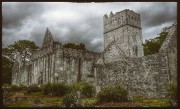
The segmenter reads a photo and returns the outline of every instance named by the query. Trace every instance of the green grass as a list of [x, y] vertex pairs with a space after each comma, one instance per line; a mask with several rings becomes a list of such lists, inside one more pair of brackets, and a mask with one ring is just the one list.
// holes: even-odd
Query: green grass
[[9, 107], [34, 107], [34, 106], [31, 102], [23, 101], [21, 102], [17, 102], [9, 103], [5, 104]]
[[54, 97], [43, 95], [42, 92], [33, 92], [35, 93], [27, 94], [28, 97], [29, 95], [29, 98], [33, 99], [31, 100], [39, 99], [43, 102], [45, 106], [50, 106], [48, 105], [55, 106], [62, 106], [62, 98], [58, 97]]
[[28, 101], [17, 102], [11, 103], [7, 103], [6, 106], [11, 107], [37, 107], [37, 106], [33, 104], [33, 101], [38, 99], [42, 101], [43, 103], [43, 107], [45, 107], [54, 106], [52, 107], [62, 106], [62, 98], [58, 97], [54, 97], [43, 95], [42, 92], [35, 92], [31, 93], [24, 93], [26, 97], [27, 96], [28, 97]]
[[40, 99], [44, 102], [42, 103], [45, 103], [46, 105], [57, 106], [62, 106], [62, 104], [63, 106], [62, 101], [63, 103], [62, 98], [58, 97], [44, 97]]
[[[144, 106], [147, 107], [167, 107], [171, 106], [168, 99], [149, 98], [145, 98], [137, 96], [134, 96], [133, 98], [133, 102], [115, 103], [103, 103], [97, 104], [97, 102], [96, 98], [80, 99], [81, 106], [86, 107], [103, 106], [101, 107], [111, 106], [128, 107]], [[7, 103], [6, 106], [11, 107], [37, 107], [37, 106], [33, 104], [33, 101], [38, 99], [42, 101], [43, 103], [42, 107], [62, 107], [63, 103], [63, 101], [61, 97], [54, 97], [45, 95], [44, 96], [42, 92], [38, 92], [28, 93], [24, 92], [25, 95], [23, 95], [28, 97], [28, 99], [27, 101], [15, 102], [11, 103]]]
[[167, 107], [171, 106], [169, 102], [169, 100], [164, 98], [165, 99], [155, 98], [145, 98], [137, 96], [132, 97], [134, 98], [134, 102], [143, 106], [152, 107]]
[[96, 104], [95, 108], [96, 107], [143, 107], [135, 103], [131, 102], [103, 102], [101, 103]]

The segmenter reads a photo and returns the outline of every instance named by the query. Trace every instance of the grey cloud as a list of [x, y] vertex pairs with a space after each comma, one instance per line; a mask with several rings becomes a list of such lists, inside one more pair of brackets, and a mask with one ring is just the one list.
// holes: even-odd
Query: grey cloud
[[44, 36], [46, 28], [39, 27], [35, 27], [31, 32], [30, 35], [31, 33], [31, 39], [29, 40], [34, 41], [40, 48], [42, 45], [42, 43]]
[[156, 26], [160, 25], [166, 22], [172, 22], [176, 21], [177, 15], [177, 8], [176, 4], [172, 3], [174, 4], [170, 3], [159, 3], [155, 4], [152, 4], [146, 7], [145, 6], [138, 9], [139, 13], [141, 14], [142, 26], [145, 28]]
[[[87, 4], [89, 3], [82, 4], [56, 3], [58, 4], [52, 3], [3, 3], [2, 7], [3, 17], [3, 47], [12, 43], [17, 40], [25, 39], [33, 41], [39, 46], [41, 46], [46, 28], [47, 28], [48, 26], [54, 37], [54, 40], [63, 43], [69, 43], [67, 42], [76, 43], [84, 43], [89, 50], [97, 52], [101, 52], [104, 46], [103, 33], [103, 21], [102, 16], [107, 13], [108, 15], [111, 11], [115, 12], [120, 11], [124, 9], [130, 9], [136, 12], [141, 14], [142, 27], [143, 31], [143, 39], [147, 39], [156, 36], [163, 26], [174, 22], [176, 18], [176, 3], [147, 3], [149, 2], [143, 3], [131, 3], [125, 2], [127, 3], [105, 3]], [[56, 15], [52, 17], [50, 13], [56, 11], [60, 13], [64, 11], [65, 14], [70, 14], [67, 12], [73, 12], [76, 18], [70, 18], [66, 19], [63, 15], [58, 18], [53, 19]], [[28, 25], [25, 21], [29, 19], [33, 21]], [[28, 33], [22, 32], [23, 31], [27, 31], [28, 28]], [[28, 37], [23, 37], [27, 35], [31, 35]]]
[[27, 18], [31, 17], [32, 18], [36, 16], [42, 12], [43, 10], [42, 5], [39, 3], [17, 3], [11, 4], [7, 3], [3, 3], [2, 8], [3, 14], [2, 12], [3, 18], [3, 28], [16, 28], [20, 27], [19, 28], [23, 25], [23, 21]]
[[[50, 31], [51, 31], [53, 35], [55, 40], [59, 40], [58, 41], [63, 43], [67, 43], [69, 42], [78, 44], [79, 43], [84, 43], [89, 50], [95, 51], [99, 51], [101, 49], [97, 47], [103, 44], [101, 40], [101, 42], [97, 42], [94, 44], [91, 43], [91, 41], [97, 38], [101, 38], [102, 39], [104, 37], [100, 37], [102, 33], [102, 29], [98, 29], [103, 27], [101, 26], [103, 25], [99, 25], [102, 23], [100, 18], [94, 18], [94, 16], [90, 17], [88, 16], [87, 18], [83, 19], [83, 20], [78, 22], [70, 23], [64, 22], [66, 23], [61, 22], [58, 24], [57, 25], [58, 28], [51, 27], [53, 28], [51, 29], [55, 29], [57, 31], [52, 32], [50, 27]], [[61, 33], [63, 29], [67, 29], [69, 31], [65, 34]]]

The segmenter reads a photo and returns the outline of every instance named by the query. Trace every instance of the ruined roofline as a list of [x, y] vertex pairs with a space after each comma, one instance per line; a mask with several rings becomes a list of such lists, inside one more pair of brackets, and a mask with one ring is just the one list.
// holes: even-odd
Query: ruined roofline
[[[64, 44], [58, 41], [54, 41], [53, 36], [51, 32], [47, 26], [46, 30], [42, 44], [42, 45], [38, 51], [37, 49], [37, 52], [41, 50], [49, 48], [51, 45], [53, 48], [53, 50], [56, 45], [58, 45], [63, 46]], [[96, 54], [99, 52], [97, 52], [91, 51], [87, 49], [85, 50], [81, 50], [84, 51], [90, 52]], [[68, 43], [70, 43], [69, 41]]]
[[163, 27], [163, 31], [168, 32], [168, 33], [166, 37], [159, 50], [158, 53], [165, 51], [166, 51], [169, 46], [169, 45], [174, 37], [176, 36], [177, 28], [177, 24], [175, 23], [170, 26], [168, 27], [165, 27], [165, 30]]
[[167, 27], [165, 27], [161, 30], [164, 31], [168, 31], [171, 27], [176, 26], [177, 26], [177, 22], [174, 22], [171, 26]]
[[[98, 55], [101, 53], [98, 52], [90, 51], [86, 49], [86, 50], [77, 49], [67, 48], [63, 47], [63, 44], [59, 42], [54, 42], [53, 46], [51, 47], [53, 48], [49, 48], [53, 50], [49, 53], [52, 53], [57, 50], [60, 49], [58, 50], [69, 51], [75, 51], [83, 53], [90, 53], [94, 55]], [[47, 55], [48, 53], [41, 55], [38, 56], [38, 57], [35, 55], [41, 54], [41, 53], [46, 51], [49, 46], [48, 47], [44, 47], [43, 49], [43, 47], [36, 51], [32, 54], [33, 59], [31, 60], [34, 60], [38, 58], [39, 57], [43, 57]], [[58, 47], [56, 46], [61, 45]]]
[[109, 15], [105, 14], [103, 17], [107, 18], [112, 17], [123, 12], [129, 11], [137, 14], [140, 15], [140, 14], [133, 11], [134, 10], [125, 9], [124, 10], [117, 12], [113, 13], [112, 10]]
[[[71, 51], [75, 52], [74, 51], [77, 53], [81, 53], [84, 54], [88, 53], [89, 54], [98, 55], [101, 53], [95, 52], [94, 52], [86, 50], [75, 49], [62, 47], [63, 48], [57, 48], [65, 52]], [[35, 52], [32, 57], [34, 58], [31, 58], [31, 61], [33, 61], [41, 57], [45, 57], [49, 54], [54, 53], [54, 51], [58, 50], [53, 48], [53, 51], [48, 53], [44, 53], [46, 54], [42, 53], [47, 49], [42, 50], [42, 49]], [[39, 54], [41, 55], [38, 55]]]
[[[62, 46], [68, 43], [72, 43], [70, 42], [68, 42], [64, 44], [58, 41], [54, 41], [54, 45], [61, 45], [63, 49], [64, 48], [67, 49], [71, 49], [73, 48], [68, 48]], [[91, 51], [86, 48], [86, 50], [76, 49], [72, 49], [74, 50], [78, 50], [90, 52], [95, 54], [99, 53], [97, 52]], [[79, 42], [78, 44], [80, 44]]]
[[[69, 48], [63, 47], [64, 44], [58, 41], [53, 41], [53, 48], [54, 50], [55, 46], [60, 45], [60, 48], [65, 49], [79, 50], [82, 51], [90, 52], [94, 54], [98, 54], [102, 52], [97, 52], [91, 51], [87, 49], [86, 50], [76, 49]], [[36, 51], [32, 54], [34, 54], [38, 53], [40, 51], [45, 50], [51, 46], [46, 46], [48, 47], [41, 47]]]
[[131, 10], [127, 9], [124, 10], [119, 12], [116, 12], [114, 15], [111, 10], [109, 17], [107, 14], [104, 15], [103, 20], [104, 26], [104, 30], [103, 32], [104, 34], [120, 28], [126, 25], [128, 25], [132, 27], [139, 28], [137, 29], [142, 29], [141, 24], [141, 18], [140, 14], [137, 13]]

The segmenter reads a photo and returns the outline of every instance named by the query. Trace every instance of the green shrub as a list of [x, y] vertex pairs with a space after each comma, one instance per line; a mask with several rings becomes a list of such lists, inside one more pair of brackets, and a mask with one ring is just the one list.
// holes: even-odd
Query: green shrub
[[97, 101], [96, 99], [85, 99], [81, 100], [81, 106], [86, 107], [94, 107], [96, 105]]
[[177, 100], [177, 87], [175, 83], [171, 83], [170, 85], [169, 83], [169, 87], [168, 90], [170, 99]]
[[63, 96], [70, 93], [77, 93], [77, 91], [80, 91], [81, 92], [81, 96], [84, 97], [93, 97], [95, 94], [95, 87], [91, 84], [83, 82], [79, 82], [81, 83], [75, 83], [70, 85], [66, 85], [63, 83], [49, 83], [43, 86], [43, 92], [45, 95], [60, 96], [62, 97]]
[[42, 89], [36, 85], [30, 85], [27, 89], [27, 93], [35, 92], [39, 92], [43, 90]]
[[46, 95], [59, 96], [61, 97], [68, 93], [70, 93], [70, 89], [69, 86], [66, 85], [62, 83], [55, 83], [51, 84], [53, 83], [49, 83], [45, 85], [44, 85], [43, 89], [43, 93]]
[[75, 103], [75, 94], [73, 93], [69, 93], [71, 94], [66, 94], [63, 98], [63, 104], [66, 106], [64, 107], [69, 107], [73, 104]]
[[[103, 87], [102, 89], [97, 95], [98, 102], [101, 102], [106, 101], [104, 102], [109, 101], [111, 100], [111, 95], [112, 97], [111, 92], [111, 87], [105, 86], [107, 87]], [[110, 99], [109, 100], [109, 98], [110, 98]]]
[[111, 101], [116, 102], [121, 102], [129, 100], [128, 99], [128, 93], [125, 89], [120, 86], [107, 86], [103, 88], [102, 89], [97, 95], [98, 102], [113, 102]]
[[72, 93], [76, 93], [76, 92], [81, 90], [82, 85], [78, 83], [74, 83], [69, 85], [68, 84], [70, 92]]
[[93, 97], [95, 94], [95, 87], [92, 85], [94, 84], [86, 83], [82, 86], [81, 91], [82, 96], [87, 97]]
[[27, 90], [27, 86], [20, 84], [22, 85], [17, 86], [19, 85], [13, 85], [10, 87], [10, 91], [26, 91]]
[[51, 85], [53, 84], [50, 83], [45, 84], [43, 87], [42, 85], [43, 90], [43, 94], [46, 95], [50, 94], [51, 92]]
[[87, 98], [92, 97], [95, 95], [95, 87], [93, 86], [94, 85], [86, 82], [78, 82], [80, 83], [76, 83], [69, 85], [70, 91], [72, 93], [77, 93], [77, 91], [80, 91], [81, 93], [81, 97], [85, 98], [83, 97], [89, 97]]
[[27, 87], [28, 86], [21, 84], [18, 86], [19, 90], [24, 91], [28, 90], [27, 89]]
[[3, 84], [2, 88], [10, 88], [11, 86], [12, 85], [5, 83], [7, 84]]
[[11, 85], [9, 84], [3, 84], [2, 89], [7, 91], [11, 91]]
[[11, 91], [17, 91], [18, 90], [18, 86], [16, 85], [12, 85], [10, 88]]

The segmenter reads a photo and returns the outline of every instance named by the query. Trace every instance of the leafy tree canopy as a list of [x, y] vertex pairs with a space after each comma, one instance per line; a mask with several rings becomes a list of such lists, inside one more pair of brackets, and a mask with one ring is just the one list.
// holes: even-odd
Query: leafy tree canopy
[[33, 52], [39, 48], [33, 41], [25, 40], [20, 40], [18, 41], [13, 44], [9, 45], [5, 48], [2, 49], [3, 55], [9, 56], [8, 57], [12, 60], [14, 60], [15, 56], [17, 52], [21, 52], [19, 53], [23, 56], [22, 57], [24, 60], [25, 62], [25, 58], [28, 58], [31, 54]]
[[7, 83], [10, 84], [11, 83], [12, 73], [13, 62], [11, 61], [6, 57], [2, 57], [2, 72], [3, 70], [2, 77], [2, 81], [3, 83]]
[[147, 55], [155, 54], [158, 53], [158, 52], [166, 37], [168, 33], [169, 32], [161, 32], [158, 37], [154, 38], [155, 39], [150, 39], [145, 41], [145, 44], [143, 44], [144, 49], [144, 53], [145, 57]]
[[86, 48], [84, 44], [82, 43], [81, 43], [78, 45], [77, 45], [73, 43], [66, 43], [68, 44], [64, 44], [63, 47], [65, 48], [69, 48], [82, 50], [86, 50]]
[[18, 41], [13, 44], [6, 46], [8, 47], [2, 48], [2, 66], [3, 74], [2, 72], [3, 80], [2, 82], [5, 83], [9, 83], [10, 85], [11, 81], [11, 77], [12, 77], [11, 75], [13, 66], [13, 62], [15, 59], [16, 53], [19, 52], [20, 52], [20, 53], [22, 57], [22, 62], [25, 63], [26, 63], [27, 59], [29, 59], [31, 55], [31, 53], [39, 48], [33, 41], [25, 40], [20, 40]]

